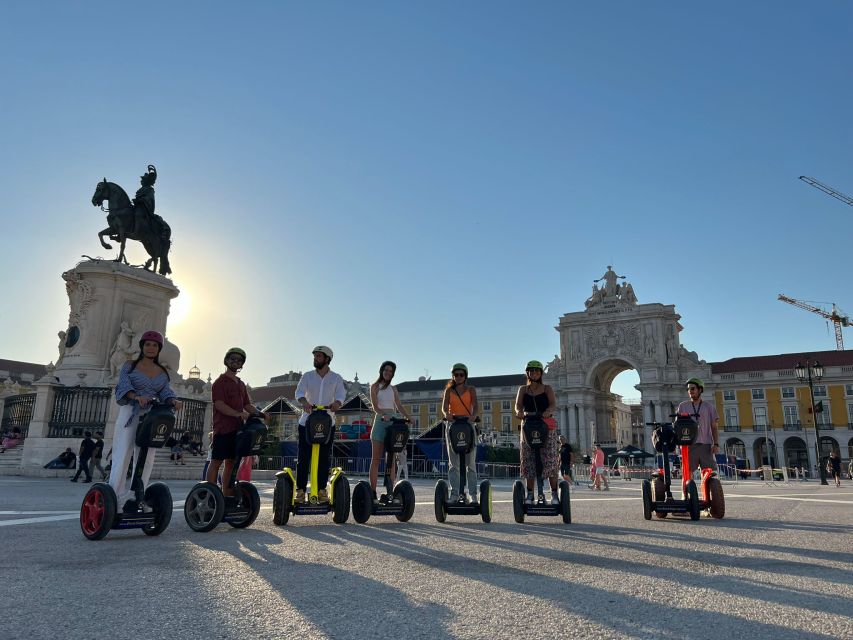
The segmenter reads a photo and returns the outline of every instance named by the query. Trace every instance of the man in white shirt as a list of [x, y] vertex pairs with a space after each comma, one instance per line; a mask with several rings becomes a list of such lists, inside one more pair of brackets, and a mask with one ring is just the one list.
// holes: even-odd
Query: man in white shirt
[[[303, 412], [299, 420], [298, 454], [296, 480], [296, 501], [304, 502], [309, 473], [312, 446], [309, 442], [306, 424], [310, 413], [314, 410], [314, 406], [325, 406], [334, 419], [334, 414], [343, 404], [346, 398], [346, 391], [342, 377], [328, 368], [333, 356], [331, 348], [321, 345], [312, 349], [314, 370], [305, 372], [298, 383], [296, 391], [296, 399], [302, 408]], [[331, 461], [332, 445], [334, 441], [334, 427], [328, 444], [321, 444], [317, 471], [318, 489], [318, 497], [320, 501], [329, 501], [326, 489]]]

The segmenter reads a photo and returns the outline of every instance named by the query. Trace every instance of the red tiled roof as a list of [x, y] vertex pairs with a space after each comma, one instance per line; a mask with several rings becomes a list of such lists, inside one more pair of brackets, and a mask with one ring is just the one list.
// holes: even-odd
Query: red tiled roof
[[712, 373], [718, 374], [742, 372], [792, 369], [799, 361], [804, 363], [807, 359], [816, 360], [825, 367], [853, 366], [853, 350], [835, 350], [804, 353], [795, 353], [761, 356], [753, 356], [732, 358], [726, 361], [710, 363]]
[[32, 363], [12, 360], [0, 359], [0, 371], [7, 371], [11, 373], [10, 377], [15, 380], [20, 380], [21, 374], [29, 374], [33, 375], [36, 381], [46, 374], [46, 366], [43, 364]]

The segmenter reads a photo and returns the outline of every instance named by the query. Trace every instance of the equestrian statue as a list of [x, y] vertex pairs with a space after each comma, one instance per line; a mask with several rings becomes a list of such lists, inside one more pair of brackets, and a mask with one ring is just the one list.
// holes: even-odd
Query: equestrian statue
[[[98, 234], [99, 240], [104, 248], [109, 250], [113, 247], [104, 240], [105, 236], [120, 243], [120, 252], [115, 261], [127, 263], [125, 256], [125, 244], [127, 239], [140, 241], [151, 258], [142, 267], [147, 270], [154, 270], [164, 276], [171, 273], [168, 255], [171, 244], [171, 229], [161, 216], [155, 214], [155, 192], [153, 186], [157, 178], [157, 173], [154, 165], [148, 165], [148, 171], [140, 178], [141, 186], [132, 202], [122, 187], [105, 179], [98, 183], [92, 198], [92, 204], [107, 212], [107, 222], [109, 226]], [[103, 202], [108, 200], [108, 207], [104, 209]]]

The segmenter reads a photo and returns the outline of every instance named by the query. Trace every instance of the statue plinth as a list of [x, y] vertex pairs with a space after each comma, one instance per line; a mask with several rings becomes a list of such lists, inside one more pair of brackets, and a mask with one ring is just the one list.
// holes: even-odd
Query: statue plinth
[[[106, 260], [88, 260], [63, 273], [70, 306], [68, 328], [60, 345], [60, 355], [54, 374], [62, 384], [67, 385], [105, 386], [115, 381], [115, 376], [122, 363], [138, 352], [138, 338], [145, 330], [155, 330], [165, 334], [171, 300], [179, 294], [179, 290], [168, 278], [145, 270]], [[177, 372], [179, 365], [179, 351], [168, 340], [161, 354], [161, 361], [165, 361], [171, 371]]]

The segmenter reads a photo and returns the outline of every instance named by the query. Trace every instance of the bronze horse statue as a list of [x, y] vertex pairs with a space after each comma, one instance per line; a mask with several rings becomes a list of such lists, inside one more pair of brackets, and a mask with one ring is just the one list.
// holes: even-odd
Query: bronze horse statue
[[[112, 249], [112, 245], [105, 242], [105, 236], [120, 243], [120, 252], [115, 261], [128, 263], [125, 257], [125, 245], [127, 239], [140, 241], [150, 257], [143, 267], [147, 270], [154, 270], [164, 276], [171, 273], [168, 255], [171, 244], [171, 228], [159, 215], [154, 214], [154, 191], [153, 186], [157, 176], [156, 170], [153, 165], [148, 165], [148, 172], [140, 178], [142, 186], [136, 193], [136, 198], [132, 202], [122, 187], [105, 179], [98, 183], [92, 198], [92, 204], [107, 212], [107, 222], [109, 226], [97, 234], [104, 249]], [[108, 208], [103, 207], [103, 201], [108, 201]]]

